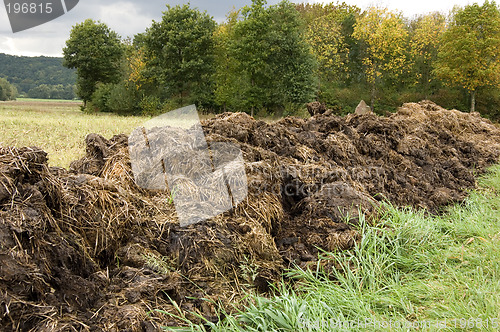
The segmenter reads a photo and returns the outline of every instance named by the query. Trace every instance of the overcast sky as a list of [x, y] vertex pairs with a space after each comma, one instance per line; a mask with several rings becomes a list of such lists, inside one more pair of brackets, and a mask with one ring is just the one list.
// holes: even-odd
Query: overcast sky
[[[175, 0], [109, 0], [105, 1], [91, 0], [80, 0], [79, 4], [71, 11], [49, 23], [18, 33], [12, 33], [5, 7], [0, 5], [0, 53], [34, 56], [42, 55], [53, 56], [61, 56], [65, 42], [68, 38], [72, 26], [83, 21], [88, 18], [101, 21], [105, 23], [123, 37], [132, 36], [145, 30], [153, 20], [159, 21], [167, 3], [173, 5], [187, 3], [187, 1]], [[416, 1], [380, 0], [343, 0], [347, 3], [357, 5], [363, 9], [371, 5], [379, 5], [403, 12], [405, 16], [410, 17], [414, 15], [437, 11], [448, 12], [455, 5], [464, 5], [476, 2], [483, 3], [484, 0], [473, 1], [465, 0], [422, 0]], [[226, 15], [233, 7], [238, 8], [251, 3], [251, 0], [221, 0], [215, 1], [191, 0], [191, 6], [207, 11], [219, 22], [223, 21]], [[268, 4], [275, 4], [280, 0], [268, 0]], [[308, 2], [329, 2], [331, 1], [311, 0]], [[294, 2], [303, 2], [298, 0]]]

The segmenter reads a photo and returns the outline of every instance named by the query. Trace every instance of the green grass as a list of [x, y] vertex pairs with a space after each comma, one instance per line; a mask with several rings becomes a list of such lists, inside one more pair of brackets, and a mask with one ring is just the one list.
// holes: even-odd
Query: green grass
[[84, 138], [90, 133], [98, 133], [108, 138], [121, 133], [129, 134], [137, 127], [150, 119], [145, 117], [127, 117], [110, 114], [86, 114], [80, 111], [80, 103], [59, 103], [52, 101], [48, 102], [19, 100], [14, 102], [0, 103], [0, 146], [13, 146], [17, 147], [34, 146], [41, 148], [49, 154], [49, 162], [50, 166], [68, 167], [71, 162], [85, 155]]
[[[247, 308], [231, 315], [221, 309], [220, 316], [227, 317], [217, 324], [194, 325], [185, 320], [189, 327], [176, 329], [168, 328], [164, 330], [193, 331], [202, 331], [209, 327], [214, 331], [400, 331], [414, 330], [420, 323], [418, 330], [433, 331], [500, 331], [500, 166], [492, 168], [490, 173], [481, 180], [481, 189], [475, 192], [462, 204], [452, 207], [443, 216], [429, 216], [424, 213], [408, 209], [399, 209], [389, 206], [377, 227], [365, 227], [363, 241], [352, 251], [322, 254], [322, 260], [315, 271], [292, 270], [287, 272], [285, 282], [275, 291], [275, 295], [268, 299], [249, 294]], [[341, 268], [327, 276], [320, 267], [328, 261], [335, 261]], [[354, 322], [354, 326], [349, 327], [347, 322]]]

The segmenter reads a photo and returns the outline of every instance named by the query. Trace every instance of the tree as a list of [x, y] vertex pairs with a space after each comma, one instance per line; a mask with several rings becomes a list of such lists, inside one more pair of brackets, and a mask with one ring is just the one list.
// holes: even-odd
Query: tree
[[356, 18], [359, 14], [359, 8], [345, 4], [321, 4], [315, 3], [313, 4], [302, 4], [296, 5], [297, 10], [300, 12], [307, 24], [307, 41], [311, 46], [319, 66], [318, 68], [320, 79], [332, 82], [346, 82], [353, 73], [350, 62], [356, 43], [352, 43], [352, 28]]
[[63, 50], [64, 58], [64, 66], [71, 68], [76, 68], [78, 77], [77, 84], [79, 97], [83, 99], [85, 106], [87, 101], [91, 100], [92, 96], [96, 89], [98, 83], [106, 84], [109, 83], [117, 83], [121, 77], [121, 67], [123, 52], [123, 48], [121, 44], [120, 38], [114, 31], [110, 30], [106, 24], [88, 19], [82, 23], [75, 25], [72, 29], [70, 37], [66, 42], [66, 46]]
[[0, 77], [0, 101], [4, 101], [15, 100], [17, 96], [17, 89], [4, 78]]
[[384, 76], [398, 77], [402, 73], [406, 63], [406, 50], [408, 34], [400, 14], [395, 13], [382, 8], [370, 7], [358, 20], [354, 28], [354, 32], [353, 36], [366, 46], [362, 57], [365, 70], [366, 80], [371, 86], [371, 107], [373, 111], [375, 101], [378, 81]]
[[421, 16], [412, 22], [411, 26], [410, 51], [415, 69], [416, 79], [422, 88], [426, 99], [430, 93], [430, 85], [434, 79], [433, 70], [435, 64], [437, 60], [438, 53], [439, 41], [446, 28], [446, 18], [440, 13], [434, 13]]
[[227, 15], [227, 21], [219, 25], [216, 30], [214, 35], [215, 41], [215, 64], [216, 68], [215, 79], [215, 102], [221, 107], [224, 112], [229, 109], [234, 110], [243, 110], [251, 107], [245, 96], [245, 91], [249, 91], [250, 85], [247, 76], [240, 73], [241, 65], [232, 54], [231, 45], [233, 39], [234, 28], [238, 22], [240, 11], [234, 10]]
[[253, 117], [255, 109], [259, 109], [263, 107], [266, 101], [270, 99], [270, 89], [266, 88], [273, 79], [270, 66], [268, 59], [270, 55], [271, 48], [265, 36], [269, 33], [271, 24], [269, 16], [264, 8], [265, 0], [254, 0], [251, 7], [246, 6], [242, 10], [243, 20], [237, 23], [233, 30], [231, 48], [231, 55], [235, 58], [239, 65], [238, 74], [243, 76], [248, 80], [249, 84], [248, 88], [244, 91], [244, 95], [251, 109], [251, 114]]
[[320, 77], [330, 79], [339, 79], [342, 74], [346, 72], [347, 68], [348, 54], [348, 50], [342, 34], [342, 28], [341, 23], [336, 20], [334, 14], [320, 16], [313, 20], [308, 27], [307, 39], [319, 64]]
[[141, 36], [141, 41], [144, 45], [147, 71], [150, 78], [155, 79], [162, 87], [166, 93], [167, 98], [179, 98], [179, 103], [190, 102], [204, 103], [211, 99], [213, 74], [214, 70], [214, 33], [216, 24], [212, 17], [205, 12], [201, 12], [197, 9], [192, 9], [187, 5], [171, 7], [167, 4], [167, 10], [163, 14], [162, 21], [153, 23], [144, 36]]
[[140, 48], [136, 49], [132, 49], [129, 53], [127, 57], [128, 65], [128, 81], [133, 84], [134, 84], [137, 90], [141, 89], [145, 85], [152, 82], [152, 80], [145, 77], [144, 74], [146, 70], [146, 61], [143, 49]]
[[274, 70], [274, 75], [273, 80], [277, 80], [277, 92], [273, 97], [274, 104], [280, 108], [289, 104], [297, 105], [312, 101], [317, 91], [316, 84], [317, 78], [315, 74], [317, 65], [309, 45], [306, 40], [306, 33], [298, 13], [293, 4], [286, 0], [278, 4], [269, 8], [269, 14], [272, 20], [271, 31], [269, 35], [269, 42], [272, 51], [269, 62]]
[[471, 99], [471, 112], [475, 111], [477, 90], [484, 87], [500, 87], [500, 12], [495, 2], [486, 1], [483, 5], [474, 4], [455, 10], [451, 23], [441, 40], [435, 73], [450, 85], [459, 85], [470, 92]]
[[276, 107], [282, 110], [286, 105], [303, 103], [312, 100], [316, 91], [315, 74], [316, 63], [306, 39], [304, 26], [296, 9], [289, 1], [283, 1], [277, 5], [266, 8], [265, 0], [253, 0], [252, 6], [243, 8], [242, 13], [243, 19], [234, 26], [233, 41], [231, 47], [232, 54], [240, 65], [239, 73], [245, 76], [249, 84], [248, 88], [245, 94], [251, 108], [252, 116], [255, 110], [265, 107]]

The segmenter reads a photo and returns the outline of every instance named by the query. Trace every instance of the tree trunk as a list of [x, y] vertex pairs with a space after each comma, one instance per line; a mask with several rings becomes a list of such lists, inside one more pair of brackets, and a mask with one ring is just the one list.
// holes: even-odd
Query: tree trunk
[[374, 106], [376, 91], [376, 84], [374, 81], [372, 84], [371, 98], [370, 107], [372, 112], [374, 112]]
[[[252, 78], [251, 82], [252, 92], [252, 96], [255, 92], [254, 90], [253, 92], [254, 85], [255, 87], [255, 82], [253, 78]], [[256, 106], [252, 105], [251, 112], [251, 116], [254, 117], [254, 107]]]
[[475, 112], [476, 106], [476, 90], [472, 90], [474, 91], [471, 91], [471, 113], [474, 112]]
[[[425, 100], [428, 100], [431, 91], [430, 86], [430, 70], [431, 69], [426, 69], [424, 73], [426, 74], [424, 74], [425, 96]], [[427, 66], [425, 67], [427, 68]]]
[[427, 100], [429, 99], [430, 89], [430, 84], [428, 79], [426, 79], [425, 82], [425, 88], [424, 86], [425, 91], [424, 96], [425, 94], [424, 99]]

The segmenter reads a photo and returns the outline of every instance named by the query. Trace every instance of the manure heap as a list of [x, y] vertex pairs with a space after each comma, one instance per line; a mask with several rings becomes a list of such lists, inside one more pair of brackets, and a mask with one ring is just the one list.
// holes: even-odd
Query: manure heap
[[[73, 163], [70, 171], [48, 167], [46, 153], [36, 148], [0, 148], [0, 330], [41, 331], [157, 331], [159, 327], [178, 324], [172, 317], [153, 310], [160, 309], [174, 313], [173, 299], [184, 312], [198, 312], [211, 320], [216, 320], [213, 304], [200, 299], [212, 299], [226, 305], [237, 302], [250, 287], [264, 293], [269, 290], [269, 283], [280, 282], [283, 269], [295, 264], [304, 268], [315, 264], [319, 249], [330, 251], [351, 249], [361, 238], [359, 220], [369, 222], [375, 217], [383, 200], [398, 206], [410, 206], [436, 213], [445, 205], [463, 200], [468, 190], [476, 187], [474, 174], [497, 162], [500, 154], [500, 130], [476, 113], [470, 114], [444, 109], [428, 101], [416, 104], [406, 104], [395, 114], [385, 118], [370, 114], [338, 117], [328, 112], [307, 119], [287, 118], [272, 124], [257, 121], [245, 114], [225, 113], [203, 123], [207, 141], [237, 143], [242, 150], [248, 182], [248, 197], [234, 209], [207, 221], [184, 228], [180, 227], [168, 192], [147, 191], [136, 186], [131, 170], [126, 136], [118, 135], [109, 140], [93, 133], [86, 138], [87, 156]], [[359, 218], [360, 210], [367, 218]]]

